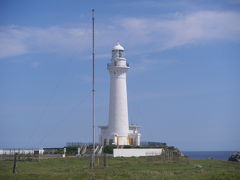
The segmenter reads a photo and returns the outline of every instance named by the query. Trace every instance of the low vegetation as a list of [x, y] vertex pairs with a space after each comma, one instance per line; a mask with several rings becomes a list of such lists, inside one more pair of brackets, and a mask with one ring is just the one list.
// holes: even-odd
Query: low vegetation
[[17, 173], [12, 175], [12, 169], [13, 161], [8, 161], [0, 160], [0, 180], [33, 180], [31, 179], [57, 180], [104, 179], [131, 179], [129, 180], [138, 179], [174, 179], [178, 180], [185, 179], [203, 179], [201, 180], [210, 179], [223, 180], [240, 179], [240, 163], [236, 162], [232, 162], [215, 160], [194, 160], [186, 158], [178, 158], [174, 160], [164, 160], [160, 157], [143, 157], [135, 158], [137, 157], [127, 158], [108, 158], [108, 166], [106, 169], [103, 165], [103, 158], [96, 158], [96, 166], [93, 170], [89, 168], [89, 158], [84, 157], [78, 158], [60, 158], [42, 159], [38, 161], [21, 161], [17, 162]]

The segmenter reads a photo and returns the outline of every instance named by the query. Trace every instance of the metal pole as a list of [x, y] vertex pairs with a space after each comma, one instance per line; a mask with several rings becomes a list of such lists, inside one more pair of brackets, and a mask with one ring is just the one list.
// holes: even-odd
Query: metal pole
[[104, 167], [107, 168], [108, 166], [107, 154], [105, 152], [104, 154]]
[[17, 173], [16, 172], [16, 167], [17, 157], [17, 153], [14, 153], [14, 157], [13, 166], [13, 174]]
[[94, 31], [94, 19], [95, 21], [94, 13], [94, 9], [92, 9], [92, 129], [93, 133], [92, 131], [93, 144], [92, 154], [91, 163], [91, 168], [94, 168], [95, 164], [95, 151], [94, 153], [95, 149], [95, 48], [94, 50], [95, 46]]

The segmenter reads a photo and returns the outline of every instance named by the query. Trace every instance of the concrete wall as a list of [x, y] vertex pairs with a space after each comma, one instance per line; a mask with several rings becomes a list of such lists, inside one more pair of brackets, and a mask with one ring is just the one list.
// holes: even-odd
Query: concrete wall
[[131, 157], [135, 156], [133, 157], [146, 156], [154, 156], [161, 155], [161, 154], [163, 150], [163, 149], [160, 148], [156, 149], [141, 149], [143, 148], [139, 149], [138, 148], [134, 149], [114, 149], [113, 152], [113, 157]]
[[39, 154], [43, 154], [43, 150], [39, 150], [25, 149], [0, 149], [0, 155], [14, 155], [15, 153], [22, 154], [34, 154], [34, 151], [39, 151]]

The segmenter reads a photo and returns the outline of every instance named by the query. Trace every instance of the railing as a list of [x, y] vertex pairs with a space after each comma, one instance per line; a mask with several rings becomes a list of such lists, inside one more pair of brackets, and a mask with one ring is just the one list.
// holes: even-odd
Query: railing
[[[115, 62], [114, 65], [112, 63], [108, 63], [107, 66], [108, 67], [114, 66], [118, 67], [122, 67], [123, 66], [118, 66]], [[126, 63], [126, 66], [129, 67], [129, 63]]]

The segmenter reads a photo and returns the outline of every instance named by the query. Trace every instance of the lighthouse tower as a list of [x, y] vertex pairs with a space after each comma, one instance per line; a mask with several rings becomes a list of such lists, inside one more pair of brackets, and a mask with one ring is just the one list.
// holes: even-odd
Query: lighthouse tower
[[129, 126], [128, 115], [127, 87], [126, 83], [126, 79], [127, 71], [129, 70], [129, 66], [126, 60], [124, 53], [124, 48], [118, 43], [112, 48], [112, 54], [111, 63], [109, 63], [107, 67], [110, 75], [110, 94], [109, 111], [109, 115], [108, 126], [99, 126], [101, 130], [100, 140], [101, 144], [130, 145], [140, 145], [140, 135], [137, 131], [139, 127], [135, 125]]
[[117, 45], [113, 47], [111, 63], [109, 65], [108, 63], [108, 68], [110, 75], [110, 93], [109, 114], [109, 125], [108, 130], [110, 135], [115, 136], [114, 141], [117, 141], [117, 144], [122, 145], [128, 145], [128, 133], [129, 129], [128, 114], [127, 90], [126, 83], [126, 74], [129, 68], [129, 67], [124, 56], [124, 49], [118, 42]]

